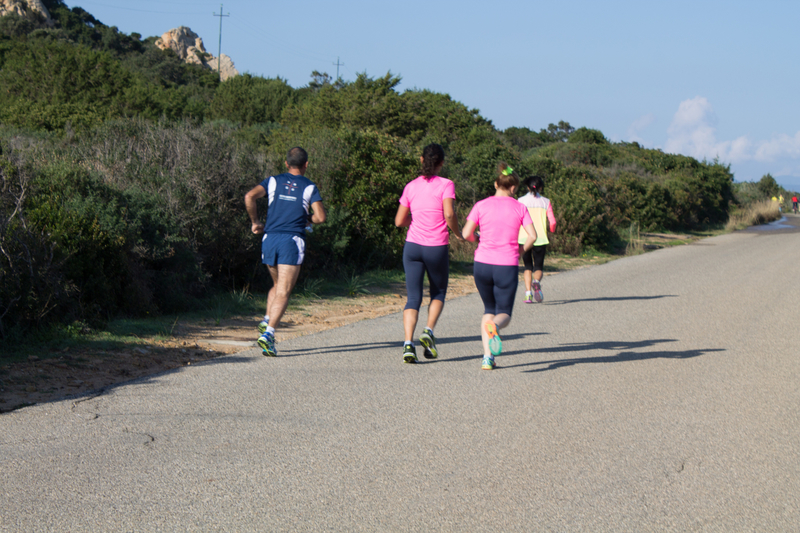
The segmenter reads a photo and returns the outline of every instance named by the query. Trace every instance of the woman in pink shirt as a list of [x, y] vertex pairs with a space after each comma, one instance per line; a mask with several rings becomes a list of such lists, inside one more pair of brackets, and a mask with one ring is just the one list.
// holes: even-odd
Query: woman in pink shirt
[[419, 339], [424, 348], [424, 356], [430, 359], [439, 357], [433, 330], [442, 311], [449, 279], [449, 239], [448, 228], [460, 239], [461, 235], [454, 209], [455, 192], [453, 182], [438, 175], [444, 163], [444, 150], [439, 144], [430, 144], [424, 148], [420, 160], [422, 164], [422, 175], [405, 186], [395, 220], [397, 227], [409, 227], [404, 248], [403, 259], [407, 289], [407, 302], [403, 314], [405, 339], [402, 357], [406, 363], [417, 363], [413, 338], [423, 294], [423, 281], [426, 271], [429, 279], [431, 301], [429, 305], [427, 324]]
[[464, 238], [472, 242], [476, 241], [475, 230], [480, 227], [479, 245], [475, 252], [473, 273], [476, 286], [484, 304], [484, 314], [481, 321], [481, 334], [484, 351], [482, 369], [491, 370], [496, 367], [494, 357], [502, 352], [502, 344], [497, 330], [507, 326], [510, 322], [518, 280], [519, 248], [517, 240], [520, 227], [524, 228], [527, 238], [523, 246], [524, 251], [530, 250], [536, 239], [536, 233], [528, 209], [515, 199], [514, 195], [519, 185], [519, 179], [514, 170], [502, 161], [498, 166], [498, 176], [495, 182], [496, 195], [480, 201], [472, 208], [463, 229]]

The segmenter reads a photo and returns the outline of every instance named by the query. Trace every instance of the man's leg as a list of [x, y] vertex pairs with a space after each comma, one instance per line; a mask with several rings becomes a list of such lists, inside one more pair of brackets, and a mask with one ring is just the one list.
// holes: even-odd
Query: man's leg
[[276, 329], [288, 305], [288, 300], [292, 290], [298, 278], [301, 266], [299, 265], [288, 265], [280, 264], [276, 266], [267, 265], [269, 271], [273, 281], [273, 286], [268, 295], [268, 306], [267, 310], [270, 318], [269, 325], [272, 329]]

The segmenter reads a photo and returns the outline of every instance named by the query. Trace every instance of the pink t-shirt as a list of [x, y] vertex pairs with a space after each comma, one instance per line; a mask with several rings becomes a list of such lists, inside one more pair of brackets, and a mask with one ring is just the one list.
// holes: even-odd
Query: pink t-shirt
[[475, 203], [466, 220], [473, 221], [479, 226], [480, 232], [479, 244], [474, 256], [476, 262], [493, 265], [516, 266], [519, 261], [519, 246], [517, 240], [520, 226], [533, 223], [526, 207], [512, 197], [493, 196]]
[[420, 176], [406, 185], [399, 201], [401, 205], [410, 208], [412, 219], [405, 241], [425, 246], [439, 246], [448, 244], [449, 238], [446, 221], [444, 217], [443, 202], [445, 198], [455, 199], [455, 191], [453, 181], [437, 176], [427, 178]]

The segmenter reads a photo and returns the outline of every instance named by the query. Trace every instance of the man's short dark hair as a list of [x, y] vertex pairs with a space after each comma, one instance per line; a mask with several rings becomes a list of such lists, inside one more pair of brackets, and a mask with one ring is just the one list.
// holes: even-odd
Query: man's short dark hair
[[308, 154], [303, 148], [299, 147], [294, 147], [289, 150], [287, 154], [286, 161], [287, 165], [291, 168], [295, 168], [300, 169], [307, 163], [308, 159]]

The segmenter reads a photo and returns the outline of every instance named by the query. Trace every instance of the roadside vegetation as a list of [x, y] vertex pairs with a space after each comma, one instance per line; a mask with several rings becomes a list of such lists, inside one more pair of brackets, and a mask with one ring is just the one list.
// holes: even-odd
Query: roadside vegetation
[[[354, 81], [334, 80], [325, 73], [313, 72], [308, 86], [294, 89], [283, 80], [244, 75], [220, 83], [216, 75], [155, 47], [156, 38], [122, 34], [79, 8], [68, 9], [61, 0], [43, 0], [57, 24], [52, 29], [15, 15], [0, 18], [0, 247], [0, 357], [11, 357], [27, 345], [110, 331], [123, 320], [145, 332], [147, 317], [174, 317], [204, 309], [213, 316], [243, 312], [269, 290], [268, 277], [258, 262], [259, 239], [252, 235], [243, 204], [244, 193], [268, 175], [282, 171], [286, 148], [301, 144], [312, 154], [308, 175], [320, 186], [329, 219], [308, 236], [308, 253], [298, 288], [299, 297], [365, 296], [372, 279], [400, 268], [404, 232], [393, 226], [394, 213], [404, 184], [417, 175], [421, 147], [433, 141], [443, 145], [447, 155], [442, 173], [456, 182], [457, 212], [462, 222], [473, 203], [493, 193], [494, 168], [504, 159], [522, 175], [543, 175], [560, 224], [550, 246], [555, 259], [606, 258], [647, 250], [646, 234], [660, 232], [694, 234], [720, 228], [775, 192], [766, 175], [758, 184], [735, 184], [729, 166], [608, 140], [600, 131], [561, 122], [536, 131], [520, 126], [501, 131], [478, 112], [444, 94], [418, 89], [399, 91], [400, 77], [389, 73], [376, 79], [361, 73]], [[452, 256], [455, 268], [472, 263], [471, 249], [453, 245]], [[151, 319], [166, 331], [167, 318]]]

